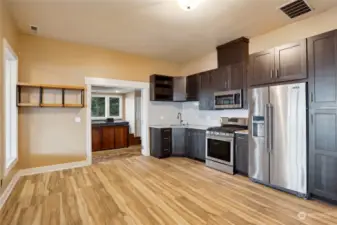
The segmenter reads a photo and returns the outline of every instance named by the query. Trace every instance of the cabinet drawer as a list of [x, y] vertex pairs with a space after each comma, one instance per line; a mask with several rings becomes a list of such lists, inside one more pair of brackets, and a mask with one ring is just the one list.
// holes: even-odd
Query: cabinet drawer
[[164, 141], [164, 138], [169, 138], [170, 139], [172, 135], [172, 129], [170, 128], [165, 129], [167, 128], [163, 129], [162, 129], [161, 133], [162, 131], [162, 137]]

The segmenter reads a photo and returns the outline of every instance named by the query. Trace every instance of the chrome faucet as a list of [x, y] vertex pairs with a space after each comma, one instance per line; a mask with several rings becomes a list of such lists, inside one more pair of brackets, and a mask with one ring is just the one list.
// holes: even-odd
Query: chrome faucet
[[184, 124], [183, 123], [182, 116], [180, 112], [177, 114], [177, 119], [181, 120], [180, 121], [180, 125]]

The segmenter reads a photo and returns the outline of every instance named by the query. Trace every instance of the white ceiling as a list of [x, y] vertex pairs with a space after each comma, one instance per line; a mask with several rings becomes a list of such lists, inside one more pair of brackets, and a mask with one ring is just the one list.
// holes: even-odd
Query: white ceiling
[[134, 88], [128, 88], [112, 87], [95, 86], [92, 87], [92, 92], [95, 93], [104, 93], [119, 94], [123, 94], [133, 92], [137, 90]]
[[[179, 7], [176, 0], [9, 0], [11, 10], [17, 23], [21, 30], [28, 33], [30, 25], [35, 25], [39, 27], [38, 35], [59, 39], [105, 47], [126, 52], [179, 62], [184, 62], [198, 57], [213, 50], [219, 45], [242, 36], [250, 37], [258, 35], [290, 23], [295, 22], [281, 12], [278, 8], [289, 0], [204, 0], [195, 11], [186, 12]], [[337, 0], [307, 0], [311, 6], [315, 8], [315, 11], [299, 19], [301, 19], [326, 10], [337, 5]]]

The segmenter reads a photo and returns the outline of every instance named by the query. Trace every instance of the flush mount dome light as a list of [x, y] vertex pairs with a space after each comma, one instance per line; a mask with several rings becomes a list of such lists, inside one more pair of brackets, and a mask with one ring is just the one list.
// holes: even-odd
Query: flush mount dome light
[[178, 3], [181, 8], [186, 11], [190, 11], [194, 9], [200, 4], [202, 0], [178, 0]]

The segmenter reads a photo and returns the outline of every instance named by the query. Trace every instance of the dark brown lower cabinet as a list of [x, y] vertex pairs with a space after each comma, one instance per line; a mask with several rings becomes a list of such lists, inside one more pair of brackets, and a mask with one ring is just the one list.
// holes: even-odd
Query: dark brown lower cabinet
[[92, 129], [92, 151], [108, 150], [111, 149], [125, 148], [129, 146], [129, 138], [128, 140], [129, 132], [129, 126], [117, 126], [113, 125], [111, 126], [93, 126]]
[[170, 128], [152, 128], [151, 126], [150, 131], [150, 155], [157, 158], [161, 158], [170, 157], [172, 153], [172, 129]]
[[172, 131], [172, 156], [179, 156], [181, 157], [186, 156], [185, 147], [185, 128], [173, 128]]
[[204, 130], [191, 129], [187, 128], [185, 132], [185, 153], [188, 158], [201, 160], [205, 160], [206, 152], [206, 131]]
[[248, 139], [248, 135], [240, 134], [236, 134], [235, 137], [235, 170], [236, 172], [247, 176], [248, 174], [248, 164], [249, 158]]
[[335, 109], [311, 109], [309, 116], [309, 191], [312, 195], [331, 201], [337, 202], [337, 142], [336, 144], [337, 136], [337, 108]]

